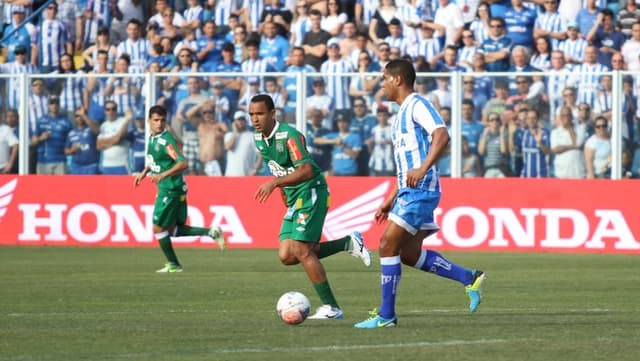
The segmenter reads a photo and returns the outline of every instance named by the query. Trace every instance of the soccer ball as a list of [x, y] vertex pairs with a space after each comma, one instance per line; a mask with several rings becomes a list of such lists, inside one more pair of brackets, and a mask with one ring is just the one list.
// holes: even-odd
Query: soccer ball
[[282, 295], [277, 302], [276, 309], [278, 315], [283, 322], [292, 325], [300, 324], [306, 319], [310, 311], [310, 301], [305, 295], [300, 292], [294, 291], [289, 291]]

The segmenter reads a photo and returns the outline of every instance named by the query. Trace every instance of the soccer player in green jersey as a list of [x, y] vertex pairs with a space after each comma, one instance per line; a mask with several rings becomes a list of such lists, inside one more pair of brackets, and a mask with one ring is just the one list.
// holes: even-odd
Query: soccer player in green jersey
[[161, 106], [153, 106], [149, 111], [148, 121], [151, 132], [147, 146], [147, 164], [143, 171], [135, 177], [135, 186], [138, 186], [149, 173], [152, 182], [157, 185], [158, 189], [154, 206], [153, 219], [153, 231], [167, 259], [165, 266], [156, 272], [161, 273], [169, 273], [182, 272], [183, 268], [178, 260], [172, 245], [170, 237], [191, 236], [202, 236], [207, 235], [214, 239], [222, 251], [226, 242], [219, 227], [206, 228], [186, 226], [187, 210], [187, 204], [186, 199], [187, 187], [182, 174], [187, 167], [187, 161], [177, 146], [175, 138], [167, 129], [166, 119], [167, 115], [167, 110]]
[[279, 238], [280, 242], [278, 255], [281, 262], [286, 265], [301, 264], [323, 304], [309, 319], [343, 319], [343, 313], [332, 292], [323, 266], [319, 259], [347, 250], [353, 256], [361, 259], [367, 267], [371, 265], [371, 254], [364, 245], [362, 236], [358, 231], [337, 240], [319, 243], [325, 218], [329, 204], [329, 194], [326, 180], [320, 169], [310, 156], [307, 150], [304, 136], [297, 130], [288, 124], [277, 122], [273, 99], [267, 93], [252, 97], [249, 107], [249, 114], [255, 130], [254, 139], [256, 146], [275, 178], [261, 185], [253, 197], [261, 203], [265, 202], [275, 189], [279, 188], [287, 210], [283, 218]]

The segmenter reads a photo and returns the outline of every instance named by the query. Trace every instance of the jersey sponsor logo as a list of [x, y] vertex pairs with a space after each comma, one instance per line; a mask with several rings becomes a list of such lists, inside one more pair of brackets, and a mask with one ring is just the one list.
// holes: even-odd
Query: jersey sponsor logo
[[161, 138], [160, 139], [159, 137], [157, 142], [161, 145], [165, 145], [167, 144], [165, 139]]
[[285, 168], [280, 165], [275, 161], [274, 160], [270, 160], [267, 164], [272, 174], [276, 177], [282, 177], [292, 173], [296, 170], [294, 167]]
[[276, 132], [275, 137], [276, 140], [285, 139], [289, 138], [288, 137], [288, 132]]
[[287, 141], [287, 145], [288, 149], [293, 161], [298, 161], [302, 159], [302, 153], [299, 148], [297, 144], [293, 138], [289, 138]]
[[0, 223], [7, 212], [7, 210], [13, 198], [13, 194], [16, 188], [18, 179], [14, 177], [14, 179], [1, 186], [0, 187]]
[[170, 144], [165, 147], [167, 148], [165, 148], [168, 154], [172, 159], [176, 160], [178, 157], [177, 153], [175, 149], [172, 144]]
[[336, 239], [356, 231], [363, 233], [368, 231], [371, 227], [376, 212], [384, 200], [391, 185], [391, 181], [386, 181], [370, 190], [350, 200], [327, 213], [323, 230], [324, 236], [328, 239]]

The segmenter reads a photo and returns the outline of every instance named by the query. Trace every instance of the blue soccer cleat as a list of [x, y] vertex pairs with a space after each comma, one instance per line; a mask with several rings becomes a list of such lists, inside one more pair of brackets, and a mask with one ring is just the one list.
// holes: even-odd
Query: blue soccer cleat
[[465, 290], [469, 298], [469, 309], [472, 313], [476, 311], [481, 302], [482, 292], [486, 275], [481, 271], [477, 270], [473, 270], [472, 273], [474, 277], [473, 283], [465, 287]]
[[397, 319], [396, 315], [391, 318], [385, 318], [379, 315], [376, 309], [370, 312], [370, 318], [361, 322], [355, 324], [354, 328], [367, 329], [384, 328], [393, 327], [397, 327]]

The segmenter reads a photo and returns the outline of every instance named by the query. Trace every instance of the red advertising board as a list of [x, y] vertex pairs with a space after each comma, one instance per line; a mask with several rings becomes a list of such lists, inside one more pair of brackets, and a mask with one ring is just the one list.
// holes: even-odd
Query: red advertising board
[[[640, 253], [640, 208], [635, 202], [640, 183], [636, 181], [583, 180], [577, 181], [550, 179], [442, 179], [444, 195], [434, 218], [442, 230], [424, 241], [425, 247], [454, 250], [489, 250], [569, 252]], [[121, 246], [125, 247], [156, 246], [152, 230], [152, 215], [155, 186], [146, 180], [139, 188], [133, 188], [133, 177], [113, 176], [13, 176], [1, 175], [0, 180], [0, 245]], [[268, 179], [263, 177], [188, 177], [189, 223], [198, 226], [220, 225], [232, 248], [273, 248], [278, 246], [277, 236], [285, 209], [277, 192], [263, 205], [252, 199], [259, 185]], [[329, 179], [331, 195], [331, 207], [325, 223], [323, 238], [333, 239], [357, 230], [362, 231], [371, 249], [377, 249], [384, 226], [375, 224], [373, 215], [378, 207], [394, 186], [394, 179], [381, 177], [334, 177]], [[214, 245], [208, 237], [187, 237], [175, 239], [176, 246], [207, 247]]]

